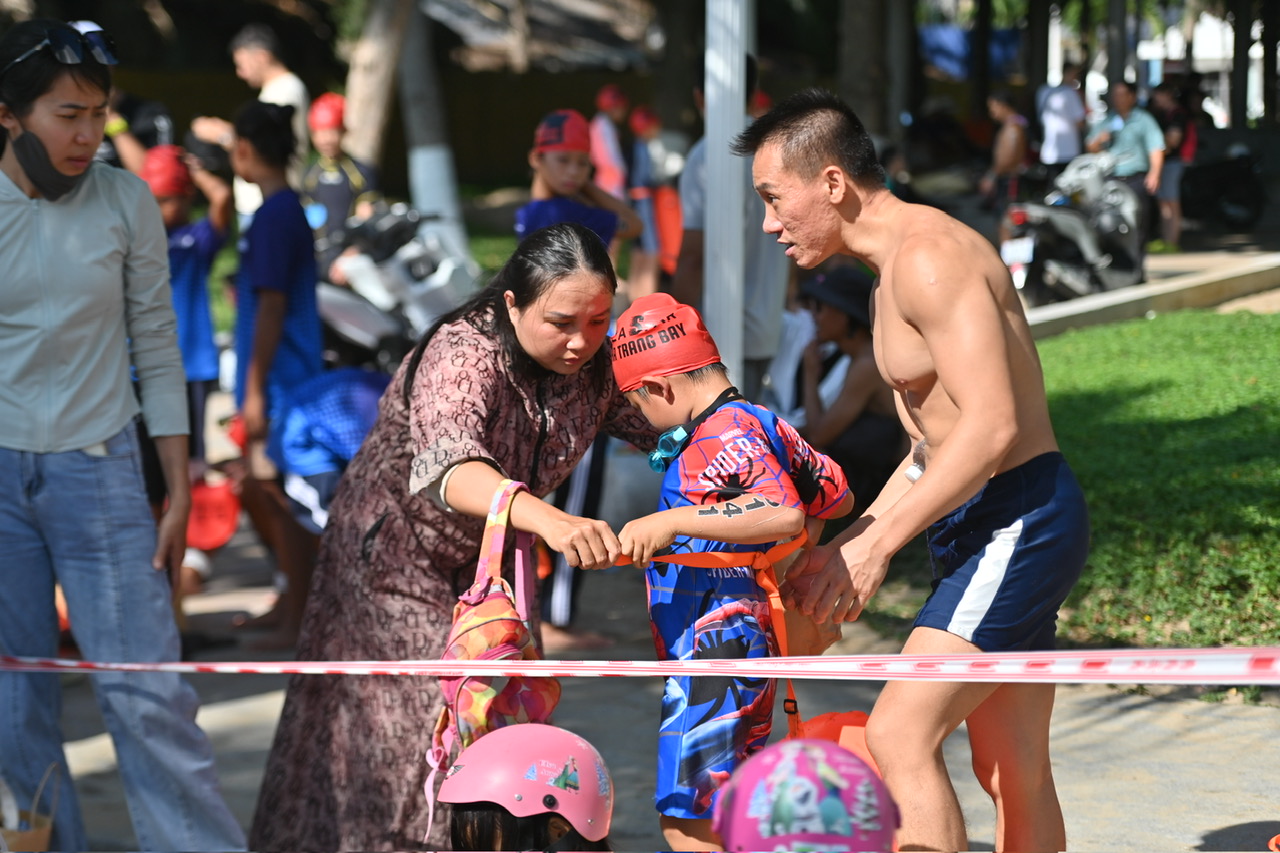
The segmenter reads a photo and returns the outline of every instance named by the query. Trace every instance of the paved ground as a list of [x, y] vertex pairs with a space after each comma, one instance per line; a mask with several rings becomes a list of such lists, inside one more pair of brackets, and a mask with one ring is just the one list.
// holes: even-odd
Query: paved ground
[[[1061, 687], [1052, 734], [1056, 775], [1065, 811], [1070, 849], [1265, 850], [1268, 839], [1280, 833], [1280, 692], [1267, 692], [1261, 705], [1245, 705], [1234, 695], [1219, 703], [1202, 702], [1191, 689], [1130, 690], [1102, 686]], [[556, 721], [597, 743], [613, 772], [619, 795], [613, 838], [619, 850], [663, 849], [650, 801], [660, 685], [656, 679], [568, 679]], [[224, 788], [234, 812], [245, 825], [250, 821], [266, 756], [282, 700], [283, 677], [203, 675], [191, 678], [203, 700], [200, 722], [213, 738]], [[64, 724], [68, 756], [80, 791], [93, 849], [126, 850], [135, 847], [112, 751], [93, 702], [87, 676], [65, 676]], [[229, 623], [234, 614], [264, 610], [270, 599], [270, 568], [250, 536], [243, 532], [215, 558], [215, 573], [204, 594], [188, 601], [192, 628], [230, 643], [200, 654], [202, 659], [246, 660], [270, 658], [247, 651]], [[644, 613], [643, 581], [634, 570], [589, 575], [584, 587], [584, 613], [591, 614], [590, 626], [611, 635], [617, 644], [598, 657], [651, 660], [653, 653]], [[967, 771], [967, 747], [962, 731], [946, 743], [946, 752], [969, 823], [972, 849], [992, 849], [994, 811]], [[611, 470], [618, 483], [605, 515], [616, 523], [652, 506], [652, 476], [639, 456], [620, 456]], [[870, 709], [880, 685], [873, 683], [799, 682], [797, 690], [805, 715], [840, 709]], [[898, 646], [861, 624], [850, 626], [834, 653], [893, 652]], [[1206, 268], [1220, 255], [1192, 253], [1152, 258], [1152, 277]], [[1188, 247], [1241, 253], [1276, 249], [1274, 241], [1245, 240], [1234, 246], [1219, 236], [1212, 242], [1189, 236]], [[1252, 297], [1223, 308], [1280, 311], [1280, 293]], [[617, 498], [631, 494], [634, 506]]]

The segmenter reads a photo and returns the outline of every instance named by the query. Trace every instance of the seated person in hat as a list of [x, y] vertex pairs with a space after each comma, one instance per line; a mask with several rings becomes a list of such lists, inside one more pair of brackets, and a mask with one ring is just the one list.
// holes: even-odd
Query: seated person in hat
[[[802, 356], [797, 396], [804, 415], [800, 432], [815, 447], [832, 457], [843, 468], [861, 513], [874, 500], [907, 451], [908, 440], [896, 414], [893, 390], [883, 379], [874, 360], [870, 306], [874, 280], [870, 274], [854, 266], [842, 265], [808, 279], [800, 285], [800, 295], [809, 301], [816, 331]], [[824, 358], [824, 347], [830, 350]]]
[[[661, 292], [638, 299], [620, 316], [612, 343], [612, 365], [617, 384], [630, 403], [663, 432], [649, 464], [664, 475], [659, 511], [629, 522], [618, 535], [622, 550], [637, 566], [646, 565], [650, 620], [659, 659], [756, 658], [779, 654], [769, 599], [752, 566], [705, 568], [651, 561], [655, 555], [687, 555], [711, 552], [763, 552], [805, 530], [806, 518], [825, 519], [847, 515], [854, 504], [838, 466], [811, 447], [783, 420], [743, 399], [731, 383], [716, 346], [697, 311]], [[666, 839], [674, 850], [721, 849], [709, 823], [719, 786], [743, 760], [763, 747], [770, 735], [775, 683], [769, 679], [668, 677], [663, 700], [655, 800]]]

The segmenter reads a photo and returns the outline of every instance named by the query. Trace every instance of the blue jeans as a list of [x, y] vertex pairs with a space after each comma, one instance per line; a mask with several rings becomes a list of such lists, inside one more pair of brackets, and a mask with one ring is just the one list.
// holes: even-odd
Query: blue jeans
[[[62, 584], [74, 637], [87, 660], [142, 662], [177, 661], [181, 654], [167, 577], [150, 566], [157, 538], [145, 495], [136, 429], [133, 424], [92, 450], [42, 454], [0, 449], [0, 650], [9, 655], [55, 657], [60, 635], [54, 603], [54, 582]], [[194, 690], [177, 674], [124, 672], [89, 675], [115, 749], [140, 850], [232, 850], [246, 847], [243, 832], [225, 804], [216, 778], [210, 741], [194, 721], [199, 701]], [[21, 803], [28, 804], [45, 769], [57, 763], [61, 780], [52, 843], [56, 850], [86, 850], [87, 839], [62, 746], [60, 681], [57, 674], [0, 673], [0, 769]], [[51, 798], [47, 791], [39, 810], [48, 812]]]

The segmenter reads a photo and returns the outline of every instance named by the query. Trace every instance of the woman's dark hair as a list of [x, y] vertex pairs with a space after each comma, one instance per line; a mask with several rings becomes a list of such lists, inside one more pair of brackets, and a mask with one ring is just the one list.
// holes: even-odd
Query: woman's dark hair
[[504, 850], [541, 851], [554, 846], [557, 851], [607, 851], [613, 849], [608, 836], [598, 841], [588, 840], [571, 827], [566, 835], [557, 840], [552, 840], [549, 825], [553, 814], [544, 813], [523, 818], [516, 817], [500, 806], [488, 802], [452, 804], [451, 849], [458, 851], [481, 851]]
[[[417, 371], [429, 341], [442, 326], [464, 320], [480, 332], [496, 337], [507, 360], [518, 376], [534, 380], [546, 371], [520, 347], [503, 296], [508, 290], [513, 294], [515, 307], [524, 310], [538, 300], [555, 283], [578, 272], [595, 273], [607, 282], [610, 293], [616, 292], [617, 278], [605, 244], [595, 232], [577, 223], [560, 223], [536, 231], [524, 238], [511, 256], [486, 287], [456, 309], [444, 315], [424, 334], [411, 355], [403, 392], [406, 404], [410, 398]], [[582, 369], [589, 372], [594, 387], [602, 396], [607, 386], [610, 369], [607, 363], [607, 346], [603, 346]]]
[[[81, 86], [99, 89], [105, 98], [112, 88], [111, 67], [98, 62], [88, 50], [84, 51], [83, 61], [77, 64], [64, 64], [58, 61], [51, 50], [41, 49], [7, 70], [0, 79], [0, 100], [20, 119], [29, 114], [35, 101], [50, 91], [62, 75], [69, 75]], [[48, 18], [36, 18], [16, 24], [0, 40], [0, 69], [4, 69], [13, 61], [43, 41], [49, 32], [56, 29], [65, 29], [78, 39], [80, 34], [66, 23]], [[7, 132], [0, 128], [0, 154], [8, 141]]]
[[247, 140], [265, 163], [277, 168], [287, 168], [294, 153], [296, 140], [292, 125], [295, 108], [289, 105], [280, 105], [255, 100], [246, 103], [238, 110], [234, 122], [234, 130], [237, 137]]
[[786, 169], [805, 179], [813, 178], [827, 165], [836, 164], [861, 185], [871, 188], [885, 187], [885, 175], [877, 160], [873, 142], [861, 121], [849, 106], [834, 94], [819, 88], [809, 88], [788, 96], [742, 131], [731, 144], [732, 152], [740, 156], [754, 155], [765, 143], [779, 143]]

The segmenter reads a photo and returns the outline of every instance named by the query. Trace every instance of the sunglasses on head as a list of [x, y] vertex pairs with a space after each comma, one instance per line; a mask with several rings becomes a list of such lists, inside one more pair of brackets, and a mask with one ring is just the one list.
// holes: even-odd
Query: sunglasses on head
[[88, 55], [102, 65], [115, 65], [118, 61], [115, 56], [113, 41], [101, 30], [81, 33], [69, 27], [63, 27], [46, 31], [44, 39], [8, 63], [0, 73], [0, 78], [15, 66], [48, 47], [56, 60], [65, 65], [74, 65], [83, 63]]

